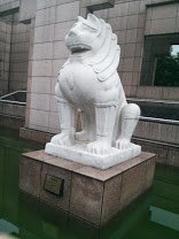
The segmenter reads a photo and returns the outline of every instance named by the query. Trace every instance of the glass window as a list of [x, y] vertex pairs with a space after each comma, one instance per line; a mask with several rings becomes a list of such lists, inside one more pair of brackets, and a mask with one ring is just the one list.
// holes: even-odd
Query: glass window
[[155, 36], [147, 37], [145, 40], [143, 61], [141, 77], [141, 85], [146, 85], [175, 87], [179, 87], [179, 34], [173, 34], [169, 35], [159, 36]]

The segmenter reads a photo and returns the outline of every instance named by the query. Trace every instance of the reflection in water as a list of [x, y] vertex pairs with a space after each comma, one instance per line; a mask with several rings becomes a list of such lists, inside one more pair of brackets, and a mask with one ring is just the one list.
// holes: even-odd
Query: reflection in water
[[38, 201], [31, 198], [18, 190], [18, 163], [21, 152], [33, 150], [34, 146], [19, 140], [15, 132], [4, 130], [0, 130], [0, 206], [0, 234], [4, 233], [12, 235], [22, 239], [91, 239], [161, 239], [179, 239], [179, 170], [168, 167], [157, 167], [154, 185], [152, 191], [148, 192], [113, 219], [110, 223], [100, 230], [89, 225], [85, 224], [74, 218], [69, 216], [63, 212], [55, 211], [51, 208], [46, 206]]
[[18, 227], [17, 227], [11, 223], [3, 219], [0, 219], [0, 232], [4, 234], [18, 234], [19, 232], [19, 231]]
[[177, 231], [179, 231], [179, 214], [174, 213], [163, 209], [151, 206], [150, 208], [151, 214], [151, 221], [167, 227], [173, 229]]

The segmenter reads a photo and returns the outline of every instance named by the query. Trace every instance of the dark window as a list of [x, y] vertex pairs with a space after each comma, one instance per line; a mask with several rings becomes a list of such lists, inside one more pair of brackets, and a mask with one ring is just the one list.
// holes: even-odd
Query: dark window
[[154, 36], [146, 37], [145, 42], [144, 49], [144, 53], [142, 69], [141, 78], [141, 85], [148, 85], [159, 86], [178, 87], [179, 85], [179, 34], [170, 34], [172, 35], [158, 36]]

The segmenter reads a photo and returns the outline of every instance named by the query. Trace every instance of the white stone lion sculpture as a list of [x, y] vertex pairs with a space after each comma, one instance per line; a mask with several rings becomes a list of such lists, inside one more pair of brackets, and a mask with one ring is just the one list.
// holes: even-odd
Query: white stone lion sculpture
[[[140, 114], [140, 108], [135, 104], [128, 104], [125, 95], [117, 70], [119, 64], [120, 54], [120, 48], [117, 42], [117, 36], [111, 31], [111, 26], [101, 19], [92, 14], [88, 14], [87, 19], [78, 16], [78, 21], [74, 24], [65, 39], [67, 47], [71, 54], [59, 73], [56, 88], [56, 93], [61, 131], [51, 139], [51, 145], [70, 147], [76, 144], [76, 140], [86, 142], [86, 151], [91, 154], [102, 155], [106, 155], [111, 153], [112, 148], [117, 148], [118, 150], [127, 150], [135, 145], [131, 143], [131, 138], [138, 121]], [[77, 133], [75, 127], [75, 112], [80, 108], [83, 113], [83, 130]], [[47, 149], [47, 153], [52, 151]]]

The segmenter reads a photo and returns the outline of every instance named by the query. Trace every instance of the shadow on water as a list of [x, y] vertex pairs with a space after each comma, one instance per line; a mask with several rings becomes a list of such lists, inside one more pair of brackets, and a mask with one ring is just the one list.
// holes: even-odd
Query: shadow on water
[[109, 224], [100, 229], [95, 228], [72, 217], [62, 212], [56, 211], [23, 193], [18, 190], [18, 169], [19, 159], [22, 152], [38, 149], [40, 146], [36, 145], [20, 140], [16, 131], [0, 129], [0, 233], [10, 234], [22, 239], [92, 239], [168, 239], [179, 239], [179, 170], [171, 167], [162, 166], [158, 165], [156, 170], [154, 184], [152, 189], [133, 203], [126, 209], [115, 217]]

